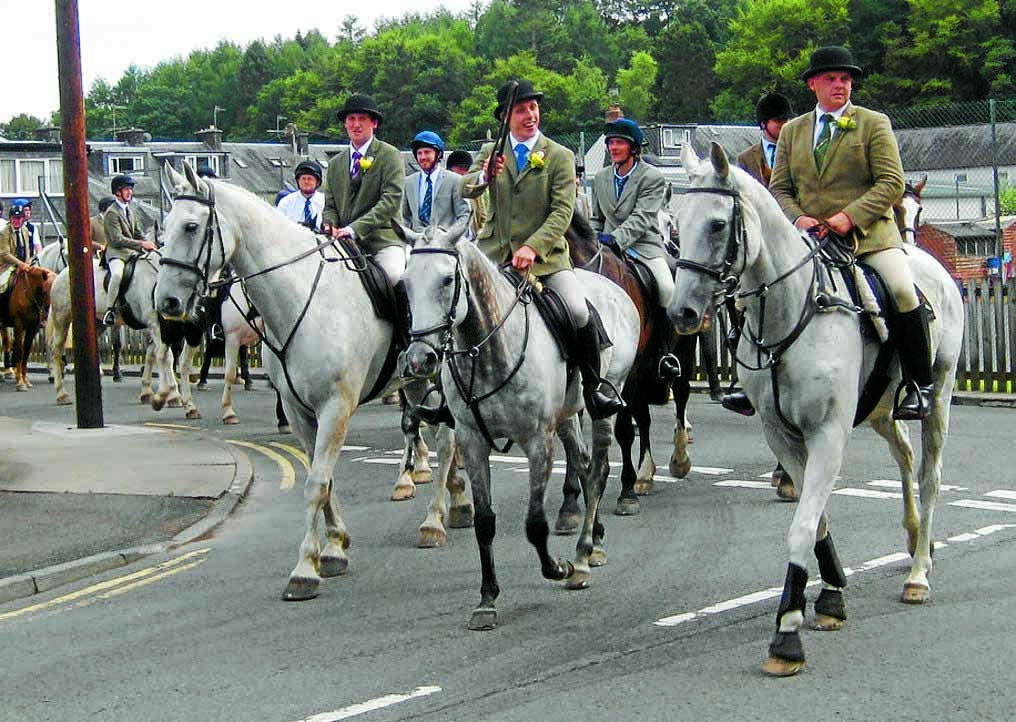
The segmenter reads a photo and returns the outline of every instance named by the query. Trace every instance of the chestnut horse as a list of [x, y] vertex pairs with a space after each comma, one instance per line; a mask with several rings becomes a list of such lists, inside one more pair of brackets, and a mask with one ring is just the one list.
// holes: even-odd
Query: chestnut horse
[[52, 271], [38, 266], [17, 267], [10, 289], [0, 297], [0, 325], [13, 328], [12, 366], [14, 370], [17, 391], [26, 391], [32, 386], [27, 377], [28, 357], [38, 331], [45, 326], [49, 314], [52, 284], [56, 276]]
[[[670, 474], [680, 478], [686, 477], [691, 465], [687, 450], [688, 439], [685, 423], [685, 413], [690, 394], [690, 378], [694, 368], [696, 336], [678, 336], [662, 309], [645, 296], [646, 292], [627, 263], [614, 252], [598, 243], [595, 232], [581, 214], [576, 213], [566, 235], [573, 265], [603, 275], [625, 290], [639, 312], [640, 328], [637, 356], [622, 391], [622, 397], [628, 406], [616, 415], [615, 438], [622, 451], [621, 492], [614, 513], [622, 515], [636, 514], [639, 510], [638, 494], [648, 494], [652, 490], [655, 467], [650, 448], [650, 405], [665, 405], [672, 390], [675, 409], [674, 446], [669, 465]], [[571, 489], [566, 483], [564, 501], [556, 530], [559, 534], [569, 532], [568, 519], [578, 520], [578, 488]], [[682, 373], [672, 379], [661, 379], [659, 372], [660, 355], [664, 350], [677, 357]], [[637, 473], [631, 454], [634, 437], [633, 419], [639, 431], [639, 464]]]

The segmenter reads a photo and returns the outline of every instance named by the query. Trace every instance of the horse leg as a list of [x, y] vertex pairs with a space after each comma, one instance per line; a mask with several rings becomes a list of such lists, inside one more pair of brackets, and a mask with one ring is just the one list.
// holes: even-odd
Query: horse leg
[[288, 434], [293, 433], [281, 400], [281, 394], [276, 390], [277, 399], [276, 406], [277, 432], [281, 434]]
[[[808, 576], [807, 562], [810, 555], [817, 552], [815, 547], [826, 504], [833, 487], [833, 481], [839, 470], [849, 430], [829, 423], [817, 434], [806, 439], [807, 460], [804, 470], [800, 501], [796, 509], [787, 538], [790, 552], [787, 573], [777, 614], [776, 630], [769, 647], [769, 657], [763, 664], [762, 671], [769, 676], [792, 676], [804, 666], [805, 656], [799, 632], [804, 620], [805, 602], [804, 591]], [[782, 443], [778, 439], [774, 444], [774, 433], [767, 428], [766, 435], [772, 448], [781, 447]]]
[[174, 397], [179, 406], [179, 393], [175, 375], [173, 369], [173, 353], [171, 347], [162, 342], [158, 337], [157, 328], [152, 335], [155, 340], [155, 361], [158, 366], [159, 382], [158, 390], [151, 399], [151, 408], [157, 412], [165, 406], [173, 406]]
[[[639, 431], [639, 456], [640, 462], [639, 469], [634, 482], [634, 493], [638, 495], [650, 495], [654, 488], [654, 478], [656, 467], [652, 457], [650, 436], [651, 432], [651, 417], [649, 405], [644, 403], [636, 405], [633, 409], [633, 417]], [[616, 434], [616, 422], [615, 420], [615, 436]]]
[[185, 418], [190, 419], [201, 419], [202, 415], [197, 406], [193, 403], [190, 378], [193, 365], [193, 359], [199, 348], [200, 347], [191, 347], [185, 340], [180, 359], [180, 396], [181, 402], [186, 411]]
[[65, 375], [66, 359], [64, 355], [64, 350], [67, 338], [69, 316], [54, 313], [51, 321], [52, 329], [49, 333], [50, 337], [49, 349], [54, 379], [54, 389], [56, 393], [56, 404], [61, 405], [67, 405], [71, 404], [70, 396], [65, 387]]
[[571, 562], [558, 560], [550, 555], [548, 546], [549, 530], [544, 504], [547, 485], [551, 473], [553, 460], [552, 447], [554, 436], [549, 430], [544, 435], [536, 435], [524, 446], [529, 465], [529, 500], [526, 518], [526, 536], [537, 552], [544, 578], [554, 581], [561, 581], [572, 576], [574, 568]]
[[[578, 499], [582, 491], [582, 478], [586, 472], [588, 464], [588, 454], [581, 439], [581, 428], [578, 433], [578, 448], [568, 448], [574, 442], [566, 441], [571, 432], [565, 431], [564, 426], [572, 422], [568, 421], [558, 429], [558, 436], [564, 444], [566, 459], [565, 477], [562, 489], [563, 499], [555, 524], [555, 534], [564, 535], [575, 533], [579, 527], [581, 518]], [[580, 423], [577, 415], [575, 423]]]
[[[686, 415], [687, 405], [690, 395], [690, 383], [683, 372], [680, 378], [675, 379], [672, 385], [675, 411], [675, 423], [673, 435], [673, 449], [669, 464], [669, 473], [676, 478], [685, 478], [691, 469], [691, 463], [688, 447], [689, 440], [686, 422]], [[682, 359], [682, 368], [690, 368], [690, 365], [686, 367]]]
[[456, 437], [471, 484], [476, 512], [474, 529], [481, 565], [481, 599], [479, 605], [472, 611], [468, 625], [469, 630], [482, 631], [494, 629], [498, 623], [495, 602], [500, 592], [495, 571], [492, 546], [496, 531], [496, 516], [492, 509], [490, 491], [489, 446], [480, 434], [460, 426], [456, 431]]
[[197, 390], [206, 390], [208, 385], [208, 377], [213, 355], [210, 351], [211, 344], [206, 339], [205, 344], [202, 363], [199, 373], [199, 380], [197, 386]]
[[7, 327], [2, 327], [2, 336], [4, 353], [3, 366], [3, 375], [4, 379], [16, 379], [15, 371], [12, 365], [12, 337]]
[[[452, 450], [452, 460], [449, 467], [446, 485], [450, 497], [449, 506], [448, 526], [452, 528], [465, 528], [473, 526], [474, 520], [474, 507], [466, 492], [466, 483], [461, 452], [455, 440], [455, 431], [449, 427], [443, 425], [438, 428], [437, 438], [438, 450], [438, 458], [442, 460], [443, 448], [446, 443]], [[443, 440], [443, 436], [447, 436], [447, 440]]]
[[141, 376], [141, 392], [138, 399], [139, 403], [144, 404], [150, 403], [153, 399], [152, 378], [156, 357], [156, 343], [153, 337], [146, 331], [147, 336], [145, 350], [145, 359]]
[[400, 389], [398, 393], [401, 410], [401, 428], [403, 435], [403, 448], [399, 468], [399, 473], [390, 497], [391, 501], [401, 501], [414, 498], [416, 491], [413, 479], [414, 452], [416, 441], [420, 434], [420, 419], [410, 413], [404, 390]]
[[14, 327], [12, 360], [11, 361], [16, 383], [16, 391], [23, 392], [27, 391], [31, 386], [27, 380], [27, 357], [30, 346], [30, 340], [28, 336], [28, 332], [19, 321]]
[[250, 375], [249, 362], [249, 346], [241, 344], [238, 351], [238, 358], [240, 375], [244, 382], [244, 390], [247, 391], [253, 390], [253, 382]]
[[[641, 407], [643, 405], [630, 403], [626, 408], [617, 414], [617, 421], [615, 425], [615, 437], [620, 449], [622, 462], [621, 475], [621, 491], [614, 511], [615, 515], [634, 515], [640, 513], [639, 501], [635, 492], [637, 474], [632, 459], [632, 448], [635, 437], [634, 428], [632, 423], [636, 405]], [[640, 451], [647, 435], [640, 432]]]
[[224, 386], [221, 401], [221, 420], [224, 425], [234, 425], [239, 423], [239, 418], [232, 406], [232, 386], [236, 383], [237, 377], [236, 363], [239, 350], [238, 339], [228, 333], [224, 343]]
[[[454, 473], [456, 480], [464, 489], [464, 485], [458, 477], [456, 468], [457, 452], [455, 445], [454, 431], [444, 424], [440, 424], [437, 428], [436, 436], [438, 464], [438, 480], [434, 485], [432, 499], [426, 520], [420, 525], [417, 548], [435, 548], [447, 544], [447, 534], [445, 522], [449, 517], [445, 493]], [[470, 503], [468, 511], [470, 523], [472, 519], [472, 507]]]
[[119, 320], [110, 331], [113, 358], [112, 367], [112, 379], [114, 383], [123, 383], [123, 376], [121, 368], [121, 355], [123, 343], [122, 341], [123, 335], [123, 324]]
[[847, 586], [847, 579], [835, 549], [832, 538], [828, 531], [824, 513], [821, 518], [817, 534], [818, 540], [814, 546], [814, 553], [817, 561], [822, 582], [822, 588], [814, 604], [813, 628], [822, 631], [831, 631], [841, 629], [847, 618], [842, 591]]
[[[332, 474], [347, 433], [349, 420], [355, 405], [347, 402], [341, 398], [331, 401], [317, 419], [315, 435], [313, 422], [301, 413], [297, 422], [303, 439], [314, 438], [314, 448], [304, 490], [305, 518], [305, 534], [300, 546], [298, 562], [292, 571], [282, 597], [286, 601], [300, 601], [314, 598], [317, 594], [320, 581], [319, 571], [322, 567], [332, 575], [344, 572], [348, 566], [348, 558], [345, 553], [350, 540], [331, 492]], [[325, 518], [328, 543], [325, 552], [321, 551], [317, 525], [319, 511]]]
[[587, 589], [591, 583], [590, 566], [603, 566], [608, 561], [604, 543], [605, 530], [599, 516], [599, 506], [606, 484], [609, 468], [608, 452], [614, 432], [612, 418], [592, 421], [592, 454], [583, 486], [586, 505], [586, 511], [582, 528], [576, 545], [575, 572], [564, 584], [567, 589]]

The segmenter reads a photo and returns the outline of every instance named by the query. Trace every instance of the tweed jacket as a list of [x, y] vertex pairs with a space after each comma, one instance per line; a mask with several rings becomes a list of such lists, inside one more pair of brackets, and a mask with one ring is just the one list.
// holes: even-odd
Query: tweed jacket
[[361, 172], [356, 183], [349, 177], [351, 150], [348, 145], [329, 161], [323, 191], [325, 199], [322, 223], [335, 227], [352, 227], [358, 247], [366, 253], [373, 254], [388, 246], [404, 246], [391, 227], [391, 221], [398, 219], [402, 202], [404, 171], [403, 162], [397, 148], [374, 137], [369, 146], [367, 156], [371, 163], [370, 169]]
[[91, 241], [94, 253], [106, 247], [106, 239], [102, 214], [90, 217], [89, 221]]
[[419, 186], [422, 170], [405, 177], [402, 210], [403, 225], [420, 232], [429, 225], [449, 228], [459, 221], [469, 217], [471, 211], [469, 203], [461, 196], [462, 176], [442, 168], [438, 168], [432, 173], [432, 178], [436, 185], [432, 200], [432, 209], [429, 223], [424, 223], [419, 218], [419, 209], [421, 201]]
[[32, 254], [28, 246], [29, 241], [26, 229], [24, 227], [20, 228], [22, 241], [26, 250], [26, 258], [22, 260], [18, 258], [17, 253], [15, 234], [15, 229], [9, 225], [5, 225], [0, 230], [0, 271], [16, 266], [20, 262], [26, 262], [30, 260]]
[[[533, 274], [540, 277], [571, 268], [568, 244], [564, 235], [570, 224], [576, 199], [575, 165], [573, 152], [541, 134], [520, 174], [517, 170], [511, 150], [506, 151], [504, 171], [494, 180], [493, 197], [486, 205], [484, 222], [477, 236], [477, 246], [495, 263], [505, 263], [522, 245], [529, 245], [538, 255], [532, 269]], [[468, 174], [463, 177], [462, 193], [465, 198], [478, 198], [487, 189], [483, 174], [483, 164], [493, 151], [493, 143], [486, 143], [478, 154]]]
[[851, 219], [857, 255], [903, 245], [891, 208], [903, 196], [904, 176], [897, 144], [888, 116], [848, 103], [842, 117], [852, 119], [856, 127], [844, 130], [836, 128], [831, 139], [822, 171], [818, 171], [813, 152], [816, 115], [813, 111], [789, 121], [781, 131], [770, 189], [788, 218], [795, 220], [803, 214], [823, 221], [843, 210]]
[[659, 225], [659, 213], [665, 201], [666, 181], [660, 170], [641, 160], [629, 176], [619, 199], [616, 195], [613, 165], [596, 172], [592, 185], [591, 214], [590, 221], [593, 229], [613, 235], [623, 251], [632, 248], [645, 258], [666, 256], [663, 237]]
[[740, 153], [736, 159], [736, 165], [744, 170], [764, 186], [769, 187], [772, 174], [772, 170], [769, 165], [762, 148], [761, 142], [757, 142]]
[[111, 203], [103, 215], [103, 225], [106, 241], [106, 259], [118, 258], [126, 259], [137, 253], [144, 251], [140, 241], [145, 240], [138, 222], [137, 211], [132, 208], [130, 222], [119, 203]]

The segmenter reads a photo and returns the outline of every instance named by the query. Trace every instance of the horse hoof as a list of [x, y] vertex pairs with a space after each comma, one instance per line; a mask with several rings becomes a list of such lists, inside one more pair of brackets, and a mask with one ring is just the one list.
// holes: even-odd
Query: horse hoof
[[776, 490], [776, 495], [781, 501], [788, 502], [797, 502], [799, 498], [796, 488], [793, 482], [788, 480], [784, 477], [779, 483]]
[[171, 408], [181, 408], [183, 405], [181, 399], [177, 397], [168, 400], [165, 404], [166, 407]]
[[414, 470], [412, 473], [413, 482], [416, 484], [425, 484], [433, 482], [433, 472], [429, 469], [421, 469], [419, 470]]
[[254, 389], [254, 385], [252, 381], [248, 380], [244, 382], [244, 390], [247, 391], [251, 391]]
[[236, 425], [241, 422], [236, 414], [232, 414], [222, 418], [222, 423], [225, 425]]
[[57, 405], [69, 405], [72, 403], [69, 394], [63, 394], [58, 396], [56, 400]]
[[560, 513], [555, 524], [554, 533], [560, 535], [569, 535], [576, 532], [582, 518], [578, 513]]
[[640, 511], [639, 499], [619, 498], [613, 513], [616, 515], [623, 516], [637, 515]]
[[152, 392], [145, 392], [140, 394], [137, 401], [141, 404], [148, 404], [152, 402], [153, 396]]
[[468, 629], [475, 631], [486, 631], [496, 629], [497, 617], [496, 609], [492, 607], [482, 607], [474, 610], [471, 615], [468, 625]]
[[474, 509], [472, 504], [465, 504], [451, 507], [448, 516], [448, 526], [451, 528], [468, 528], [473, 526], [474, 514]]
[[201, 391], [206, 391], [210, 388], [207, 382], [200, 382], [195, 386], [196, 390]]
[[637, 480], [634, 485], [634, 494], [641, 496], [648, 496], [654, 491], [654, 482], [652, 478], [647, 480]]
[[590, 554], [588, 562], [590, 567], [600, 567], [606, 565], [608, 560], [608, 555], [604, 548], [595, 546]]
[[576, 571], [564, 584], [564, 588], [568, 590], [581, 590], [588, 589], [591, 585], [591, 575], [589, 571], [584, 570], [580, 571]]
[[775, 677], [787, 677], [796, 675], [804, 666], [804, 661], [797, 661], [785, 660], [774, 657], [770, 657], [762, 664], [762, 672], [768, 676]]
[[845, 624], [846, 620], [822, 614], [815, 614], [812, 623], [812, 629], [819, 631], [836, 631], [842, 628]]
[[279, 424], [277, 427], [277, 432], [280, 434], [292, 434], [292, 427], [288, 424]]
[[192, 408], [187, 411], [185, 415], [186, 419], [194, 420], [203, 418], [201, 412], [196, 408]]
[[27, 392], [29, 389], [29, 387], [26, 383], [22, 382], [17, 384], [16, 389], [17, 392]]
[[416, 547], [422, 549], [428, 549], [439, 548], [445, 546], [447, 542], [447, 532], [439, 527], [426, 527], [420, 526]]
[[348, 559], [343, 557], [321, 555], [319, 562], [319, 573], [321, 577], [329, 578], [341, 576], [346, 574], [348, 570]]
[[318, 579], [302, 577], [295, 577], [290, 579], [282, 596], [283, 601], [303, 601], [315, 598], [318, 592], [319, 581]]
[[415, 485], [397, 484], [393, 489], [390, 499], [392, 501], [402, 501], [415, 498]]
[[115, 383], [122, 383], [124, 382], [124, 378], [122, 373], [115, 373], [112, 378], [112, 382]]
[[926, 585], [922, 584], [907, 582], [904, 586], [900, 601], [905, 604], [919, 605], [927, 603], [930, 599], [930, 587]]
[[676, 478], [685, 478], [690, 471], [691, 467], [690, 457], [686, 456], [681, 460], [676, 460], [672, 455], [668, 468], [671, 475]]

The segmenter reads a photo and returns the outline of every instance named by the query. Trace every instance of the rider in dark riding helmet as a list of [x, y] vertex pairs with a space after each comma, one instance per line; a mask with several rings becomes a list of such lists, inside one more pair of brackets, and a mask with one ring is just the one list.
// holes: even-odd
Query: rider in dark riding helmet
[[287, 195], [280, 199], [277, 208], [287, 217], [296, 222], [318, 232], [321, 228], [321, 220], [325, 202], [325, 197], [319, 190], [322, 184], [324, 171], [320, 164], [312, 158], [299, 162], [294, 170], [294, 177], [298, 187], [296, 192]]
[[104, 253], [105, 263], [109, 271], [110, 277], [107, 293], [107, 308], [102, 320], [103, 325], [111, 326], [115, 321], [118, 300], [125, 261], [135, 255], [156, 250], [155, 243], [144, 238], [136, 213], [130, 207], [136, 181], [130, 176], [121, 174], [113, 177], [110, 187], [115, 200], [103, 214], [103, 227], [107, 244]]

